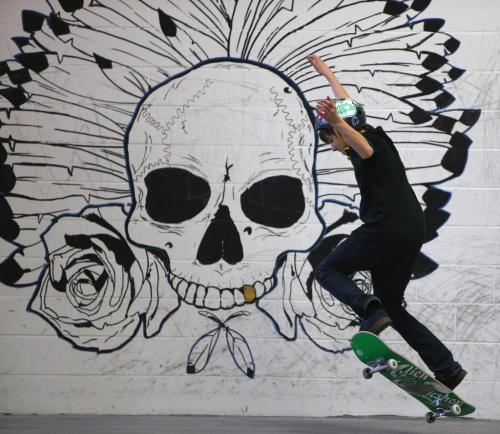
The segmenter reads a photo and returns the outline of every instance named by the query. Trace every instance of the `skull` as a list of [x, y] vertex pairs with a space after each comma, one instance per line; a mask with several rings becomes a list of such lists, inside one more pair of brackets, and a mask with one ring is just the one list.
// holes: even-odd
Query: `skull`
[[203, 64], [171, 79], [155, 88], [143, 99], [130, 126], [126, 142], [130, 179], [133, 185], [133, 202], [127, 222], [128, 236], [137, 245], [153, 247], [166, 258], [169, 283], [183, 300], [198, 307], [213, 309], [227, 309], [253, 302], [267, 293], [277, 284], [276, 270], [287, 251], [308, 251], [321, 236], [323, 225], [318, 216], [315, 178], [313, 173], [315, 158], [315, 136], [313, 124], [305, 101], [287, 80], [264, 66], [247, 62], [216, 61]]

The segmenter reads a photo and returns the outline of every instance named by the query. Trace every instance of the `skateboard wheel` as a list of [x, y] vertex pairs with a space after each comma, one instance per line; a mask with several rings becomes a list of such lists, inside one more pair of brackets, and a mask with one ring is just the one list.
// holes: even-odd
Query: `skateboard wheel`
[[374, 376], [373, 375], [371, 368], [364, 368], [362, 372], [363, 377], [366, 379], [370, 379]]
[[428, 423], [432, 423], [435, 422], [436, 418], [434, 414], [435, 413], [429, 412], [427, 413], [426, 414], [426, 420]]
[[452, 414], [455, 416], [459, 416], [461, 413], [461, 409], [460, 405], [456, 404], [453, 404], [450, 409]]
[[398, 366], [398, 362], [394, 359], [389, 359], [387, 362], [387, 367], [388, 365], [389, 369], [394, 371], [397, 370]]

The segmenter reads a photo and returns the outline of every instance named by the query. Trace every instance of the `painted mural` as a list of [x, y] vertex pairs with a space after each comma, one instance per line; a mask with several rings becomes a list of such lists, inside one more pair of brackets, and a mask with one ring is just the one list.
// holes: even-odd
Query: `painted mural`
[[[183, 303], [192, 307], [212, 325], [186, 351], [186, 370], [193, 374], [205, 370], [220, 338], [224, 341], [237, 367], [247, 376], [254, 377], [257, 365], [248, 342], [237, 328], [237, 318], [251, 318], [250, 306], [266, 314], [284, 339], [293, 340], [302, 332], [320, 348], [335, 354], [349, 349], [340, 332], [358, 326], [358, 317], [315, 283], [312, 272], [323, 256], [345, 238], [358, 220], [359, 197], [351, 164], [320, 143], [314, 128], [314, 103], [330, 93], [327, 83], [305, 59], [312, 52], [324, 58], [354, 99], [364, 102], [369, 123], [383, 125], [402, 153], [409, 178], [426, 212], [428, 242], [432, 242], [450, 215], [444, 208], [451, 197], [443, 185], [463, 172], [471, 142], [466, 132], [478, 121], [479, 111], [452, 107], [455, 99], [449, 86], [465, 72], [449, 60], [461, 43], [443, 30], [444, 19], [423, 16], [430, 0], [397, 1], [393, 0], [181, 0], [49, 0], [44, 11], [24, 10], [21, 18], [25, 36], [13, 37], [20, 53], [0, 63], [0, 235], [3, 239], [0, 281], [26, 293], [27, 310], [40, 316], [76, 349], [97, 352], [118, 351], [139, 333], [150, 339], [159, 333]], [[413, 271], [416, 279], [424, 278], [439, 266], [433, 259], [421, 253]], [[371, 289], [369, 272], [355, 275], [358, 284], [368, 293]]]

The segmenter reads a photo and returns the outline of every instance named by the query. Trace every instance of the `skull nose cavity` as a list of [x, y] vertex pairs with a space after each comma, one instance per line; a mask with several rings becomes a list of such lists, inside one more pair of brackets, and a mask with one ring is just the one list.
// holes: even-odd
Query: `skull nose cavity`
[[243, 260], [243, 249], [240, 237], [236, 226], [232, 220], [230, 214], [229, 209], [226, 205], [221, 205], [215, 214], [202, 239], [197, 252], [197, 261], [203, 265], [210, 265], [222, 260], [232, 265], [234, 265]]

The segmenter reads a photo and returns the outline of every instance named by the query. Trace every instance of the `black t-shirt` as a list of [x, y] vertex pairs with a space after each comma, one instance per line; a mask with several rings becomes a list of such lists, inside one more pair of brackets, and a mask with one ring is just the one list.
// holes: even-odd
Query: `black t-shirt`
[[351, 161], [354, 167], [356, 179], [361, 192], [360, 218], [367, 226], [400, 235], [408, 234], [413, 238], [424, 238], [424, 218], [422, 210], [413, 190], [410, 185], [407, 178], [405, 168], [392, 141], [381, 127], [374, 128], [369, 125], [363, 135], [375, 151], [370, 158], [363, 160], [354, 150], [350, 150]]

